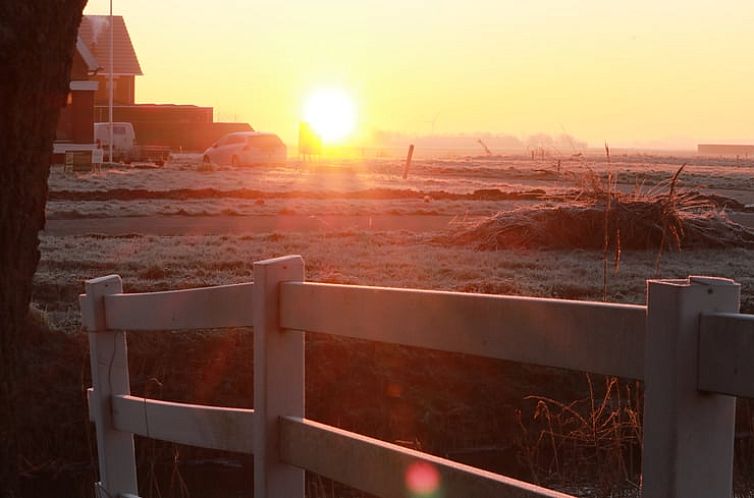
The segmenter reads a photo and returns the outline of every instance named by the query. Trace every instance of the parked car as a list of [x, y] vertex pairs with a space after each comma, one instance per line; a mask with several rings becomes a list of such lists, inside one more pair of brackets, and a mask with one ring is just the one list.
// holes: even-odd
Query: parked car
[[226, 165], [239, 166], [269, 163], [284, 163], [287, 158], [287, 147], [277, 135], [271, 133], [257, 132], [236, 132], [225, 135], [203, 153], [202, 162], [206, 165]]

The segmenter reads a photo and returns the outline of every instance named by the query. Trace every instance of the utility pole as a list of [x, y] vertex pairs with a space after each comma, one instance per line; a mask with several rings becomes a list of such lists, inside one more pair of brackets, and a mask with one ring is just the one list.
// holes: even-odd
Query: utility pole
[[109, 45], [109, 103], [108, 107], [109, 113], [109, 162], [113, 163], [113, 82], [113, 42], [114, 38], [113, 33], [114, 32], [113, 17], [112, 0], [109, 1], [109, 38], [110, 36]]

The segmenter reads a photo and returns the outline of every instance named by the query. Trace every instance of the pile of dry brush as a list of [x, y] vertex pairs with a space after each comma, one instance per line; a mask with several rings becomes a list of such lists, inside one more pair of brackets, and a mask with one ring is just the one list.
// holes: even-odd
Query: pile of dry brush
[[602, 249], [613, 246], [618, 252], [622, 249], [657, 250], [669, 249], [754, 247], [754, 232], [730, 220], [723, 210], [707, 198], [691, 192], [677, 193], [674, 185], [683, 167], [674, 176], [667, 191], [658, 193], [665, 188], [656, 188], [648, 192], [637, 191], [627, 194], [614, 190], [615, 181], [608, 177], [606, 188], [596, 175], [589, 178], [590, 184], [574, 200], [560, 206], [533, 206], [499, 213], [478, 223], [462, 225], [462, 229], [450, 237], [450, 243], [472, 246], [484, 250], [517, 248], [572, 249]]

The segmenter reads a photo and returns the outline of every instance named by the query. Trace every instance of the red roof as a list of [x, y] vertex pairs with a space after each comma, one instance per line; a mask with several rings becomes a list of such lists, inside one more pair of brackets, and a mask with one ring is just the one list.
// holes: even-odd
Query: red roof
[[[102, 68], [101, 73], [108, 73], [110, 68], [109, 62], [110, 58], [110, 16], [104, 15], [85, 15], [82, 19], [78, 32], [79, 36], [96, 60], [98, 65]], [[143, 74], [124, 21], [122, 16], [112, 16], [113, 32], [113, 74], [139, 75]]]

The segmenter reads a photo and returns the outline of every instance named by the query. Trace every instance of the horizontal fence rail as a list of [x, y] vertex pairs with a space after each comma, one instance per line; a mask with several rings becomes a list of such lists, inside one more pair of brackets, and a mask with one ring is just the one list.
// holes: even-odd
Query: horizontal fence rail
[[[170, 402], [128, 395], [117, 395], [112, 397], [113, 422], [117, 430], [159, 440], [212, 449], [252, 454], [253, 436], [253, 420], [254, 410]], [[87, 401], [90, 421], [96, 421], [92, 404], [93, 388], [87, 388]]]
[[707, 391], [745, 397], [754, 398], [754, 315], [746, 315], [730, 313], [701, 315], [699, 350], [699, 389]]
[[[572, 498], [574, 497], [473, 467], [308, 420], [299, 418], [285, 417], [280, 420], [280, 436], [281, 458], [288, 463], [380, 497], [427, 496], [490, 498], [502, 496], [512, 498]], [[412, 489], [412, 481], [417, 481], [422, 488]], [[427, 489], [423, 488], [435, 482], [434, 486]]]
[[107, 329], [136, 331], [204, 329], [253, 326], [253, 317], [251, 304], [253, 291], [253, 283], [238, 284], [181, 290], [146, 293], [116, 294], [105, 296], [106, 323]]
[[118, 430], [160, 440], [206, 448], [252, 454], [254, 410], [208, 406], [169, 402], [127, 395], [120, 395], [112, 397], [112, 406], [114, 427]]
[[636, 379], [643, 379], [643, 368], [646, 307], [603, 303], [432, 291], [313, 283], [282, 283], [281, 288], [281, 327], [440, 350]]

